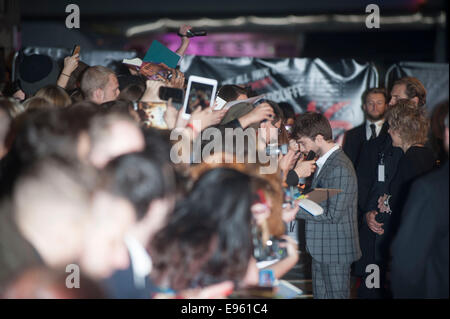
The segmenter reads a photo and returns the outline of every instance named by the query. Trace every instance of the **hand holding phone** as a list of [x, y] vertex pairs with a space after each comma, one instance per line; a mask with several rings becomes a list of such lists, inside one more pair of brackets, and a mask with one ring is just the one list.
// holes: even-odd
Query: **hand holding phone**
[[314, 159], [316, 156], [315, 152], [313, 151], [309, 151], [309, 153], [307, 155], [305, 159], [306, 161], [310, 161]]
[[79, 62], [79, 58], [80, 46], [76, 45], [73, 50], [71, 56], [67, 56], [64, 60], [64, 67], [62, 73], [62, 75], [69, 77], [70, 77], [72, 73], [78, 66]]
[[75, 45], [73, 50], [72, 52], [72, 56], [73, 56], [80, 53], [80, 51], [81, 47], [79, 45]]
[[161, 100], [167, 101], [171, 98], [174, 103], [181, 103], [183, 102], [184, 92], [182, 89], [169, 87], [163, 86], [162, 85], [159, 89], [159, 96]]
[[207, 35], [207, 31], [203, 30], [194, 30], [190, 29], [186, 31], [186, 36], [189, 38], [199, 36], [205, 36]]
[[194, 110], [200, 107], [201, 109], [212, 108], [214, 99], [216, 94], [217, 84], [217, 80], [195, 76], [190, 76], [189, 78], [183, 106], [183, 118], [189, 119]]

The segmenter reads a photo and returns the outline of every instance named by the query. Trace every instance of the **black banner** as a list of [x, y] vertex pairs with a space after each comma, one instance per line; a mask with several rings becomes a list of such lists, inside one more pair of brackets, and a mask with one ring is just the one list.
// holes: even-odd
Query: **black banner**
[[297, 58], [273, 59], [260, 59], [248, 57], [237, 58], [185, 56], [181, 64], [181, 71], [185, 72], [186, 76], [194, 75], [217, 79], [220, 85], [227, 84], [248, 84], [259, 94], [266, 93], [266, 98], [278, 102], [286, 102], [292, 105], [297, 114], [307, 111], [317, 111], [322, 113], [329, 119], [332, 126], [335, 140], [341, 142], [345, 131], [362, 123], [364, 116], [361, 107], [361, 97], [363, 92], [370, 87], [375, 87], [378, 83], [378, 74], [374, 66], [369, 63], [359, 63], [352, 59], [347, 59], [328, 61], [319, 59]]
[[[243, 84], [250, 85], [255, 92], [259, 94], [266, 93], [266, 98], [279, 102], [286, 102], [292, 105], [297, 114], [307, 111], [317, 111], [322, 113], [330, 120], [336, 142], [341, 142], [345, 131], [362, 123], [364, 119], [361, 97], [363, 92], [368, 88], [378, 86], [379, 76], [374, 64], [369, 62], [358, 62], [352, 59], [328, 60], [303, 58], [262, 59], [247, 57], [235, 58], [195, 56], [185, 56], [181, 63], [181, 70], [186, 74], [186, 78], [193, 75], [216, 79], [220, 85], [227, 84]], [[422, 82], [427, 90], [427, 106], [431, 113], [435, 106], [449, 97], [449, 64], [411, 62], [400, 62], [389, 67], [384, 80], [385, 87], [390, 91], [393, 81], [403, 76], [415, 76]], [[81, 60], [89, 65], [102, 65], [110, 67], [125, 58], [134, 58], [137, 54], [131, 51], [81, 50]], [[28, 47], [23, 50], [25, 54], [41, 53], [47, 55], [58, 61], [62, 67], [63, 58], [71, 54], [71, 49], [43, 47]]]

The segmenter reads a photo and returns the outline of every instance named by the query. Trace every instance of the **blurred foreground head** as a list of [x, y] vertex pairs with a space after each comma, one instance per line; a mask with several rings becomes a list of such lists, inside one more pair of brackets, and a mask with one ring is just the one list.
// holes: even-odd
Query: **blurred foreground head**
[[8, 151], [9, 147], [8, 143], [7, 138], [9, 134], [12, 122], [12, 118], [7, 108], [3, 106], [3, 103], [0, 107], [0, 160]]
[[14, 278], [6, 288], [1, 298], [10, 299], [99, 299], [104, 297], [102, 292], [95, 282], [80, 273], [80, 284], [79, 288], [67, 288], [66, 282], [69, 273], [61, 270], [55, 270], [43, 267], [35, 267], [27, 270]]
[[89, 141], [89, 148], [88, 161], [94, 166], [98, 168], [103, 168], [111, 159], [127, 153], [142, 151], [145, 146], [144, 136], [137, 123], [130, 117], [114, 112], [96, 115], [91, 121], [88, 133]]
[[179, 204], [166, 225], [155, 237], [150, 246], [150, 253], [154, 262], [153, 277], [159, 285], [177, 290], [184, 289], [191, 286], [204, 285], [220, 282], [224, 280], [241, 280], [245, 275], [252, 252], [251, 247], [251, 206], [253, 198], [250, 182], [251, 178], [247, 175], [232, 169], [218, 168], [207, 172], [201, 176], [186, 199]]
[[31, 244], [35, 248], [45, 264], [51, 267], [63, 267], [77, 260], [81, 253], [85, 229], [90, 217], [89, 208], [91, 195], [95, 182], [96, 177], [95, 172], [85, 167], [55, 158], [43, 158], [22, 173], [15, 185], [12, 198], [14, 219], [20, 232]]

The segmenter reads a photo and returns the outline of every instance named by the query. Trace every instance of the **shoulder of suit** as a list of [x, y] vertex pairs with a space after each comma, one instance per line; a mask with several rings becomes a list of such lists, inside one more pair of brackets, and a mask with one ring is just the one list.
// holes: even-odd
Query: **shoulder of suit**
[[361, 131], [365, 132], [365, 123], [362, 124], [351, 129], [346, 132], [346, 134], [351, 135], [356, 135], [361, 133]]
[[327, 160], [327, 162], [330, 161], [329, 165], [330, 164], [332, 164], [334, 166], [341, 166], [343, 162], [344, 163], [347, 164], [352, 167], [353, 167], [353, 165], [351, 161], [347, 155], [345, 153], [342, 148], [340, 148], [333, 152]]
[[423, 184], [427, 186], [423, 186], [431, 189], [434, 191], [439, 190], [443, 190], [432, 186], [435, 185], [441, 185], [439, 184], [447, 185], [447, 189], [448, 187], [449, 175], [449, 170], [448, 163], [447, 163], [442, 166], [443, 167], [437, 168], [426, 174], [418, 178], [415, 182], [417, 184]]

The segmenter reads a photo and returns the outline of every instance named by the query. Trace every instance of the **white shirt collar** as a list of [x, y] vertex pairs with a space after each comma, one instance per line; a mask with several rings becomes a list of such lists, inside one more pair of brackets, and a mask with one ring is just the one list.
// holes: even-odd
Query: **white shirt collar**
[[146, 250], [136, 238], [129, 234], [125, 236], [125, 243], [128, 249], [132, 266], [135, 284], [138, 286], [145, 287], [145, 277], [149, 275], [151, 271], [152, 267], [152, 262], [150, 257]]
[[378, 137], [379, 134], [382, 128], [385, 121], [385, 119], [382, 119], [375, 122], [369, 121], [371, 120], [366, 120], [366, 139], [369, 140], [372, 134], [372, 132], [370, 126], [371, 124], [375, 124], [376, 136]]
[[316, 162], [317, 167], [317, 171], [316, 176], [318, 175], [320, 170], [327, 160], [335, 151], [339, 149], [339, 145], [337, 144], [335, 144], [330, 150], [320, 157], [319, 158]]

